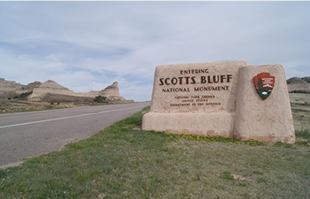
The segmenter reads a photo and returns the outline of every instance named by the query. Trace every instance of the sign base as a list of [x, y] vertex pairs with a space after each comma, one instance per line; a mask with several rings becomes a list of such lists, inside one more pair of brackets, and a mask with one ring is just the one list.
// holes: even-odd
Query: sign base
[[145, 130], [150, 130], [163, 131], [168, 133], [183, 134], [188, 134], [208, 136], [217, 136], [228, 137], [233, 138], [234, 124], [234, 118], [233, 114], [224, 112], [216, 113], [155, 113], [150, 113], [144, 114], [142, 129]]

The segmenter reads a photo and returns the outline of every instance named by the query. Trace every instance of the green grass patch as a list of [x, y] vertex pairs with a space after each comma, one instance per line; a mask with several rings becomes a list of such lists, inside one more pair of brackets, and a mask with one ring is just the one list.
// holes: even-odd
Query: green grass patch
[[218, 137], [205, 137], [199, 136], [166, 134], [161, 132], [133, 130], [134, 127], [141, 125], [142, 115], [148, 110], [145, 109], [131, 117], [114, 124], [94, 136], [76, 143], [69, 144], [63, 150], [28, 159], [21, 165], [4, 170], [0, 170], [0, 198], [152, 198], [305, 198], [309, 197], [310, 177], [310, 149], [308, 145], [297, 144], [288, 146], [281, 144], [272, 145], [254, 141], [241, 141]]
[[305, 139], [309, 139], [310, 141], [310, 130], [309, 129], [305, 129], [301, 128], [300, 130], [296, 130], [295, 134], [296, 132], [296, 137], [304, 138]]
[[234, 180], [234, 178], [232, 174], [231, 175], [230, 171], [223, 171], [225, 172], [221, 173], [220, 177], [221, 175], [221, 178], [230, 180]]
[[171, 138], [180, 138], [194, 140], [200, 141], [200, 140], [216, 142], [224, 142], [228, 143], [243, 144], [251, 146], [262, 146], [266, 144], [264, 143], [259, 141], [251, 140], [243, 141], [230, 138], [228, 138], [217, 136], [213, 137], [209, 136], [204, 136], [185, 134], [180, 134], [182, 135], [176, 134], [169, 134], [168, 136]]

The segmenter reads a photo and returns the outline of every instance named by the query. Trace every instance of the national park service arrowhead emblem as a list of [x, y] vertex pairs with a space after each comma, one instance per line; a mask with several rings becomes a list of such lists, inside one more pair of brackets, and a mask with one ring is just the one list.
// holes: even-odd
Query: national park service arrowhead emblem
[[254, 77], [253, 76], [254, 85], [258, 93], [261, 97], [262, 99], [266, 99], [271, 93], [273, 89], [275, 82], [275, 77], [270, 75], [270, 73], [265, 72], [261, 72], [263, 73], [260, 73]]

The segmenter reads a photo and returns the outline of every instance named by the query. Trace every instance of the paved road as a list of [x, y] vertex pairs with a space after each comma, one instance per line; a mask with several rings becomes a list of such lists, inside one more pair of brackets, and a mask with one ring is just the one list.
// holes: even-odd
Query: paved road
[[130, 116], [139, 111], [150, 104], [149, 102], [144, 102], [142, 103], [138, 103], [115, 105], [108, 105], [92, 107], [85, 107], [31, 112], [4, 114], [0, 114], [0, 166], [8, 165], [20, 162], [25, 158], [61, 149], [69, 142], [76, 141], [90, 136], [96, 133], [115, 122]]

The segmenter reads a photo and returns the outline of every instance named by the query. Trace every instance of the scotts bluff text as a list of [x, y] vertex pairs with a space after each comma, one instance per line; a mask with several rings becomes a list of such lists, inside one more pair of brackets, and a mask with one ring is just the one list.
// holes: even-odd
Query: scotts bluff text
[[[203, 75], [209, 73], [209, 69], [195, 69], [191, 70], [180, 70], [180, 75], [184, 76], [159, 78], [159, 86], [183, 85], [206, 84], [208, 84], [230, 83], [232, 79], [232, 74], [214, 75]], [[215, 91], [228, 90], [229, 86], [209, 86], [207, 87], [196, 87], [195, 86], [194, 91]], [[184, 87], [177, 88], [173, 87], [175, 88], [164, 88], [163, 87], [162, 92], [190, 92], [190, 88]], [[200, 76], [197, 75], [199, 74]]]

